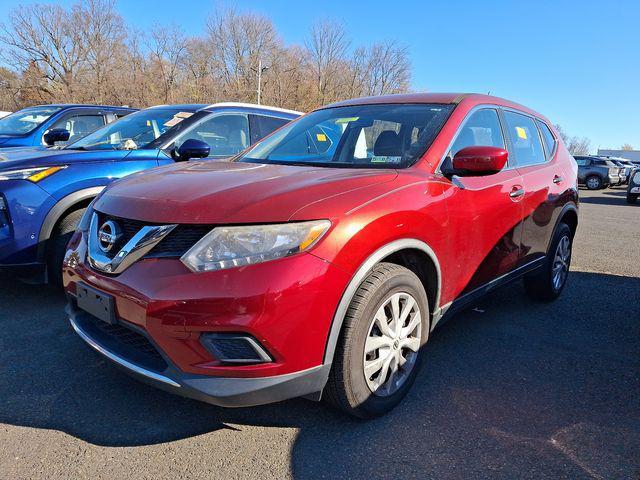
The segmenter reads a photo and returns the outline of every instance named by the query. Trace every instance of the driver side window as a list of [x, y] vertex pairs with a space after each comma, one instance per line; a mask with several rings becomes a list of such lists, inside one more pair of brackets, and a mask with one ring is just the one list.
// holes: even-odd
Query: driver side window
[[210, 157], [223, 156], [233, 156], [249, 146], [249, 128], [247, 116], [242, 114], [225, 114], [213, 116], [207, 119], [198, 124], [174, 142], [177, 149], [182, 143], [188, 139], [194, 139], [202, 141], [206, 143], [210, 146]]
[[451, 159], [459, 151], [464, 148], [471, 146], [491, 146], [504, 149], [505, 145], [504, 139], [497, 111], [493, 109], [482, 109], [473, 113], [467, 120], [458, 134], [450, 151]]

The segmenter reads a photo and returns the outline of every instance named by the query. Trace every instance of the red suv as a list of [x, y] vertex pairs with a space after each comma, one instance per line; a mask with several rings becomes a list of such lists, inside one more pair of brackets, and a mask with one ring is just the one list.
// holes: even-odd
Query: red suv
[[351, 100], [317, 109], [284, 127], [228, 162], [188, 162], [131, 175], [107, 188], [88, 209], [68, 247], [63, 270], [71, 324], [78, 334], [98, 352], [143, 380], [176, 393], [223, 406], [255, 405], [301, 396], [317, 399], [323, 396], [340, 409], [364, 418], [389, 412], [407, 394], [428, 351], [428, 339], [435, 326], [494, 288], [523, 277], [526, 292], [536, 300], [551, 301], [563, 291], [569, 269], [572, 241], [578, 220], [577, 166], [548, 120], [524, 106], [486, 95], [412, 94]]

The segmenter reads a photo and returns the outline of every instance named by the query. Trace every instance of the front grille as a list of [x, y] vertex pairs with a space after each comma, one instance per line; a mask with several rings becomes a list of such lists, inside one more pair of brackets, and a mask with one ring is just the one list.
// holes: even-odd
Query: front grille
[[[203, 237], [213, 229], [213, 225], [189, 224], [180, 224], [163, 239], [151, 250], [143, 258], [174, 257], [181, 257]], [[102, 225], [106, 221], [111, 220], [118, 224], [122, 230], [122, 236], [108, 254], [109, 258], [113, 258], [121, 248], [145, 226], [153, 226], [158, 224], [136, 220], [126, 219], [97, 212], [98, 218], [98, 225]]]
[[109, 324], [87, 313], [83, 312], [76, 320], [88, 335], [108, 350], [133, 363], [153, 371], [161, 372], [167, 369], [167, 363], [159, 352], [146, 336], [122, 323]]

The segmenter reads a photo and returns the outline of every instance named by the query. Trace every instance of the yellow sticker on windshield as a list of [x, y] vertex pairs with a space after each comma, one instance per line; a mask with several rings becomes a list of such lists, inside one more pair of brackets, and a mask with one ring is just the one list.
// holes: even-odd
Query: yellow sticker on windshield
[[350, 117], [348, 118], [339, 118], [335, 120], [335, 123], [338, 124], [343, 124], [356, 121], [360, 118], [358, 117]]
[[325, 134], [317, 133], [316, 136], [317, 140], [321, 142], [326, 142], [327, 140], [327, 138]]
[[522, 139], [526, 140], [527, 138], [527, 134], [525, 129], [521, 127], [516, 127], [517, 136]]
[[147, 127], [151, 126], [151, 121], [149, 120], [146, 121], [146, 126], [149, 126]]

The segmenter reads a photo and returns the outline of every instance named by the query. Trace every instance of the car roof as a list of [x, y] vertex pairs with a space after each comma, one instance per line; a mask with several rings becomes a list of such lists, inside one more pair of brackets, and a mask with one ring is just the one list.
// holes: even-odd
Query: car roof
[[388, 104], [417, 104], [421, 103], [436, 104], [459, 104], [463, 103], [476, 104], [490, 104], [513, 108], [547, 120], [544, 116], [527, 107], [509, 100], [495, 96], [472, 93], [410, 93], [406, 94], [397, 94], [357, 98], [333, 103], [319, 108], [319, 109], [357, 105]]
[[178, 109], [186, 110], [194, 112], [203, 109], [208, 105], [204, 104], [158, 104], [160, 105], [155, 105], [145, 108], [147, 109], [168, 107]]
[[41, 107], [58, 107], [63, 109], [68, 108], [76, 108], [80, 107], [97, 108], [119, 109], [126, 110], [137, 110], [139, 109], [126, 106], [101, 105], [97, 104], [40, 104], [38, 105], [34, 105], [30, 107], [26, 107], [24, 108]]
[[298, 116], [303, 115], [303, 112], [287, 109], [265, 105], [261, 105], [248, 103], [236, 102], [221, 102], [217, 103], [208, 105], [203, 108], [204, 110], [208, 111], [219, 108], [231, 108], [248, 109], [261, 111], [265, 112], [284, 113], [289, 115], [293, 115]]

